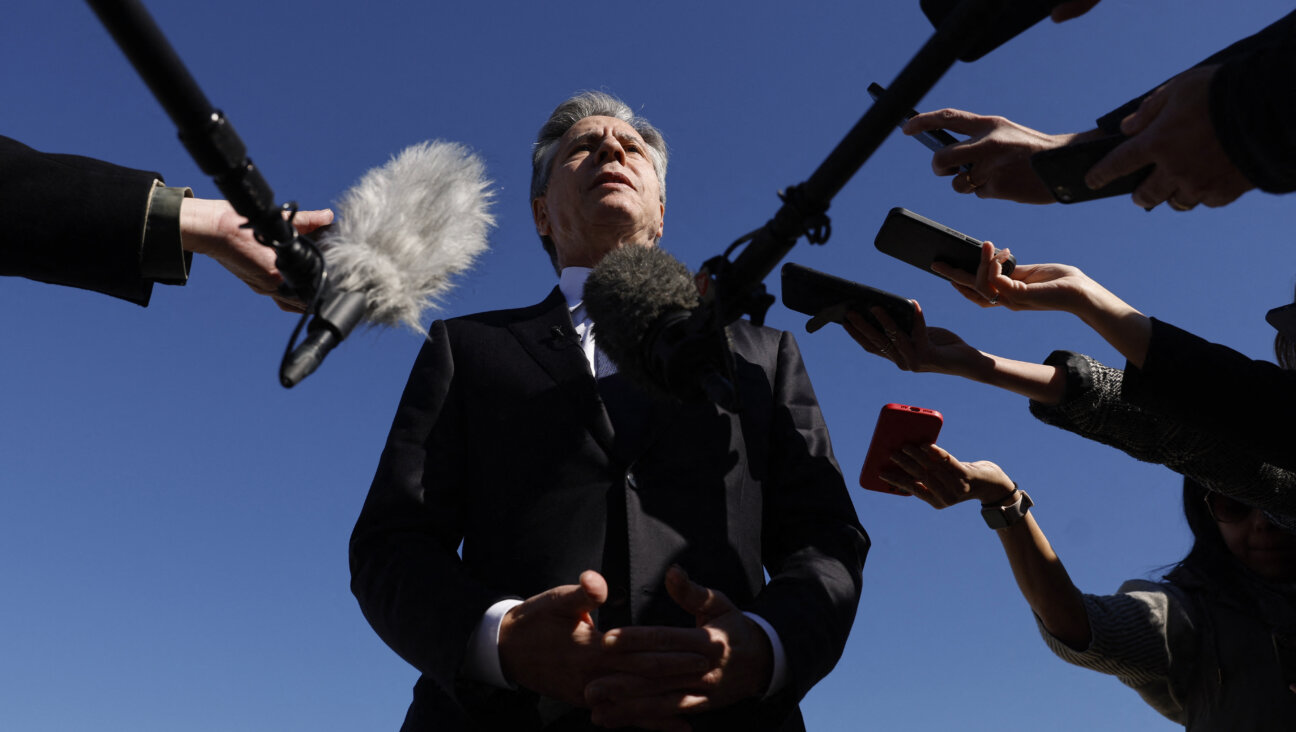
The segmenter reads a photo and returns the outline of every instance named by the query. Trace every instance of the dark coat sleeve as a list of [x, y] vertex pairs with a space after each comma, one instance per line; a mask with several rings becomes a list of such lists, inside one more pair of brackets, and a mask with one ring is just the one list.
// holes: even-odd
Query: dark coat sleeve
[[148, 203], [158, 173], [126, 168], [84, 157], [39, 152], [9, 138], [0, 136], [0, 222], [0, 274], [26, 277], [38, 281], [93, 290], [146, 306], [153, 284], [140, 276], [140, 250], [144, 235]]
[[1274, 466], [1259, 457], [1247, 441], [1238, 439], [1231, 430], [1214, 429], [1186, 423], [1160, 411], [1129, 403], [1122, 395], [1125, 372], [1105, 366], [1084, 355], [1056, 350], [1044, 363], [1065, 369], [1067, 386], [1061, 401], [1050, 405], [1031, 400], [1030, 412], [1041, 421], [1121, 450], [1139, 460], [1159, 463], [1196, 481], [1205, 488], [1232, 496], [1266, 511], [1274, 523], [1296, 531], [1296, 473]]
[[771, 424], [770, 463], [772, 474], [766, 479], [762, 555], [770, 580], [749, 608], [776, 628], [786, 653], [789, 685], [785, 693], [799, 699], [833, 668], [841, 655], [855, 616], [861, 592], [861, 573], [870, 542], [860, 523], [832, 451], [825, 423], [793, 337], [784, 331], [780, 336], [773, 388], [774, 413]]
[[1212, 121], [1218, 138], [1227, 155], [1249, 181], [1265, 192], [1282, 193], [1296, 191], [1296, 127], [1290, 123], [1296, 111], [1296, 12], [1265, 30], [1270, 34], [1266, 40], [1240, 52], [1220, 66], [1212, 83], [1210, 97]]
[[[1296, 190], [1296, 129], [1288, 123], [1296, 109], [1296, 15], [1295, 11], [1257, 33], [1241, 40], [1201, 61], [1196, 66], [1221, 65], [1211, 84], [1209, 104], [1212, 124], [1227, 156], [1251, 183], [1269, 193], [1284, 193]], [[1098, 118], [1098, 127], [1111, 134], [1117, 133], [1122, 119], [1135, 111], [1153, 89]]]
[[417, 358], [400, 403], [379, 466], [351, 539], [350, 549], [351, 587], [367, 620], [379, 635], [398, 654], [436, 684], [444, 694], [451, 694], [464, 657], [466, 641], [490, 604], [500, 598], [469, 577], [456, 551], [464, 535], [463, 477], [464, 461], [457, 458], [465, 452], [460, 401], [451, 387], [456, 372], [445, 324], [438, 320], [430, 330], [430, 337]]
[[1225, 433], [1251, 447], [1255, 454], [1270, 464], [1289, 470], [1296, 470], [1296, 430], [1288, 416], [1296, 412], [1296, 372], [1284, 370], [1272, 362], [1251, 359], [1223, 345], [1215, 344], [1154, 318], [1148, 353], [1141, 369], [1127, 364], [1121, 395], [1131, 403], [1162, 412], [1199, 428]]

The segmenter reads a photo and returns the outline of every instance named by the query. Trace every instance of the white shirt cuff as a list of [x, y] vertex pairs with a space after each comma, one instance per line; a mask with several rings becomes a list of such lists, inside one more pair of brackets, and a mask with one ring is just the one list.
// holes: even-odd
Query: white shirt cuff
[[786, 683], [787, 678], [786, 659], [781, 641], [777, 632], [766, 620], [751, 612], [744, 612], [743, 614], [757, 624], [766, 634], [771, 645], [773, 658], [771, 680], [763, 698], [768, 698], [781, 690]]
[[523, 600], [513, 599], [505, 599], [497, 602], [487, 609], [477, 627], [469, 638], [466, 655], [461, 672], [464, 677], [501, 688], [517, 688], [504, 677], [499, 656], [499, 633], [503, 618], [513, 607], [521, 604]]

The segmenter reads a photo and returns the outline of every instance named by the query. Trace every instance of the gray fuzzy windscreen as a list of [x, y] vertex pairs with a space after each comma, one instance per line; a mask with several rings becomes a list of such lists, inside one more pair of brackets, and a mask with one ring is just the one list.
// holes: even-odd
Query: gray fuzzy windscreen
[[477, 256], [488, 247], [487, 233], [495, 221], [489, 210], [493, 197], [483, 163], [460, 144], [433, 140], [408, 147], [385, 165], [370, 170], [338, 201], [338, 221], [321, 242], [329, 273], [341, 273], [340, 289], [366, 293], [366, 322], [390, 326], [402, 324], [424, 333], [423, 310], [436, 305], [452, 286], [452, 277], [470, 267]]
[[594, 324], [593, 330], [596, 343], [628, 378], [639, 384], [653, 384], [641, 346], [651, 325], [663, 313], [680, 310], [691, 310], [699, 304], [699, 297], [688, 267], [658, 247], [628, 245], [607, 253], [589, 276], [584, 287], [584, 304]]

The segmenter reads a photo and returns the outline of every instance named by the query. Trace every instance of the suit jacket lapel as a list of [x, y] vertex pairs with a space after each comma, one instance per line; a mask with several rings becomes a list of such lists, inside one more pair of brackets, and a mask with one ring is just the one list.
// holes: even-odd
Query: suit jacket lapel
[[[590, 415], [588, 427], [593, 437], [607, 453], [627, 465], [634, 463], [679, 413], [680, 405], [673, 401], [656, 398], [626, 382], [619, 374], [611, 378], [622, 382], [610, 387], [599, 387], [592, 375], [579, 343], [566, 301], [556, 286], [548, 297], [534, 308], [535, 317], [510, 324], [510, 330], [531, 356], [555, 381], [583, 406], [591, 407], [581, 411]], [[618, 435], [608, 409], [609, 402], [622, 428]]]
[[590, 415], [588, 426], [590, 433], [606, 452], [613, 454], [614, 441], [612, 424], [597, 392], [594, 380], [576, 334], [566, 302], [559, 288], [555, 287], [546, 299], [535, 307], [536, 317], [509, 324], [510, 330], [533, 359], [582, 407], [581, 412]]

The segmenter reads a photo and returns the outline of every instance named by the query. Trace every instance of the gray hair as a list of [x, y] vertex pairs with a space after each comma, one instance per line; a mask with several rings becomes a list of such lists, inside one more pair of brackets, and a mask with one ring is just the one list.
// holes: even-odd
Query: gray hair
[[[532, 155], [532, 174], [530, 196], [532, 202], [545, 194], [560, 140], [573, 125], [586, 117], [605, 116], [626, 122], [640, 135], [648, 146], [648, 153], [658, 178], [661, 203], [665, 204], [666, 176], [668, 153], [664, 139], [661, 134], [648, 120], [635, 114], [633, 110], [618, 98], [602, 92], [588, 91], [577, 94], [558, 105], [538, 132]], [[557, 257], [554, 244], [548, 236], [541, 236], [542, 244], [557, 269]]]

